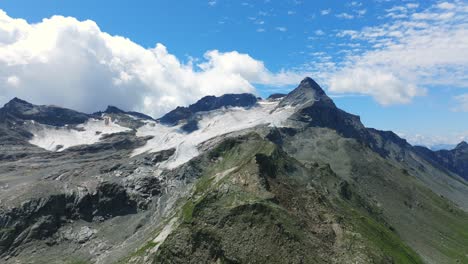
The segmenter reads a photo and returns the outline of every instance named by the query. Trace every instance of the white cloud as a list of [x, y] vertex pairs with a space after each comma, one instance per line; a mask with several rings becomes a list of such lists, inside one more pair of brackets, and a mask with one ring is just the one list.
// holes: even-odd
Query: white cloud
[[362, 9], [360, 10], [356, 10], [356, 13], [359, 15], [357, 16], [362, 16], [366, 14], [367, 12], [367, 10], [366, 9]]
[[451, 19], [455, 14], [452, 12], [441, 13], [429, 12], [423, 12], [421, 13], [416, 13], [412, 15], [413, 18], [419, 20], [444, 20]]
[[410, 9], [414, 9], [419, 7], [419, 3], [409, 3], [405, 5], [407, 6], [406, 7]]
[[215, 6], [217, 3], [217, 1], [215, 0], [211, 0], [213, 1], [208, 1], [208, 5], [211, 6]]
[[396, 103], [409, 103], [413, 96], [422, 95], [426, 92], [412, 84], [406, 83], [390, 72], [364, 67], [354, 67], [352, 68], [343, 70], [331, 77], [329, 91], [337, 93], [350, 93], [357, 92], [373, 96], [381, 105], [388, 105]]
[[388, 13], [384, 16], [387, 17], [389, 17], [395, 19], [399, 19], [406, 18], [410, 15], [407, 14], [410, 12], [414, 12], [414, 8], [415, 9], [419, 7], [419, 4], [417, 3], [409, 3], [403, 6], [393, 6], [392, 8], [384, 10]]
[[442, 136], [439, 135], [406, 133], [398, 132], [397, 134], [401, 137], [406, 139], [409, 143], [413, 145], [423, 146], [430, 147], [428, 148], [439, 146], [450, 145], [454, 146], [463, 141], [468, 141], [468, 131], [460, 133], [452, 133], [446, 134]]
[[87, 112], [104, 109], [109, 103], [126, 109], [141, 111], [157, 117], [176, 106], [191, 103], [205, 95], [219, 95], [227, 93], [255, 92], [254, 84], [283, 85], [296, 83], [303, 77], [285, 70], [275, 73], [270, 72], [261, 61], [256, 60], [248, 55], [237, 52], [222, 52], [215, 50], [207, 51], [201, 61], [189, 60], [186, 64], [170, 53], [164, 45], [158, 43], [154, 48], [146, 49], [126, 38], [110, 35], [104, 32], [92, 21], [79, 21], [71, 17], [54, 16], [35, 24], [29, 24], [26, 20], [12, 18], [0, 9], [0, 103], [4, 103], [15, 96], [40, 104], [55, 104]]
[[450, 10], [455, 8], [456, 6], [455, 4], [447, 2], [444, 2], [440, 3], [436, 6], [441, 9], [445, 9]]
[[321, 30], [315, 30], [314, 33], [319, 36], [321, 36], [325, 34], [325, 32]]
[[344, 12], [344, 13], [337, 14], [336, 17], [346, 19], [353, 19], [354, 17], [355, 16], [348, 13]]
[[332, 10], [330, 9], [323, 9], [325, 10], [321, 10], [320, 13], [322, 15], [326, 15], [330, 14]]
[[287, 28], [285, 27], [277, 27], [275, 28], [277, 31], [286, 32], [287, 30]]
[[10, 76], [6, 79], [6, 83], [11, 86], [14, 87], [18, 87], [20, 83], [20, 79], [17, 76], [13, 75], [14, 76]]
[[398, 19], [389, 23], [372, 27], [366, 27], [359, 31], [353, 30], [344, 30], [337, 33], [337, 37], [344, 37], [356, 41], [361, 41], [371, 48], [364, 52], [360, 50], [349, 50], [343, 62], [336, 66], [335, 71], [324, 78], [329, 80], [329, 89], [336, 93], [360, 93], [373, 96], [378, 102], [385, 105], [410, 102], [415, 96], [420, 96], [425, 94], [429, 86], [445, 85], [451, 87], [468, 87], [468, 33], [468, 5], [458, 2], [457, 6], [449, 12], [436, 6], [431, 7], [417, 13], [411, 13], [406, 6], [390, 8], [387, 12], [408, 12], [407, 18]]
[[297, 13], [295, 11], [291, 11], [291, 10], [286, 13], [289, 15], [293, 15]]

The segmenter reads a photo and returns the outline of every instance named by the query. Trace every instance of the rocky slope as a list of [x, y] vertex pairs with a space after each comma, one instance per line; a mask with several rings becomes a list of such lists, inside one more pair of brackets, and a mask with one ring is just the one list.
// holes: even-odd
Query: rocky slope
[[139, 113], [124, 111], [114, 107], [89, 115], [53, 106], [36, 106], [18, 99], [13, 100], [0, 110], [0, 259], [6, 263], [458, 263], [468, 262], [466, 246], [468, 242], [468, 184], [463, 178], [468, 160], [464, 143], [451, 152], [436, 152], [412, 146], [392, 132], [366, 128], [358, 117], [339, 109], [314, 80], [306, 78], [291, 93], [262, 100], [248, 94], [207, 97], [188, 107], [180, 107], [157, 120]]

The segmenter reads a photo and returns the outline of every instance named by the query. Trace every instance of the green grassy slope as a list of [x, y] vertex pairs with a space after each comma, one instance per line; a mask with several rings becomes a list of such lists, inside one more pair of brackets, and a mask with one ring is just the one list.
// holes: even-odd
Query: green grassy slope
[[325, 164], [316, 164], [306, 167], [287, 155], [270, 142], [263, 140], [258, 135], [253, 134], [237, 139], [229, 139], [221, 144], [209, 154], [211, 162], [195, 186], [191, 197], [181, 204], [179, 224], [159, 247], [154, 256], [154, 263], [422, 263], [418, 255], [404, 244], [401, 240], [381, 218], [377, 209], [358, 195], [352, 186], [347, 185]]
[[[437, 177], [435, 169], [423, 163], [417, 163], [409, 158], [399, 160], [384, 158], [353, 140], [342, 138], [332, 130], [311, 128], [287, 139], [283, 147], [291, 155], [304, 164], [316, 161], [330, 164], [339, 177], [348, 181], [350, 185], [354, 187], [359, 195], [377, 206], [381, 212], [381, 216], [404, 241], [422, 256], [426, 263], [468, 263], [468, 242], [467, 238], [468, 230], [468, 214], [455, 204], [443, 196], [433, 192], [426, 183], [433, 177]], [[452, 186], [446, 184], [441, 191], [451, 190]], [[456, 192], [462, 192], [458, 188]]]

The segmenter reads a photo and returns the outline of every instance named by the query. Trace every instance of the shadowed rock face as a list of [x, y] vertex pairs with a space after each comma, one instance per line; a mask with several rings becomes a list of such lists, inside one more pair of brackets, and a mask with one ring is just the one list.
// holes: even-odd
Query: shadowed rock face
[[301, 81], [299, 86], [282, 99], [279, 105], [286, 106], [299, 106], [299, 110], [294, 114], [292, 118], [308, 125], [308, 126], [325, 127], [333, 129], [344, 135], [344, 136], [364, 140], [369, 137], [367, 134], [367, 130], [361, 122], [359, 116], [353, 115], [337, 108], [332, 99], [328, 97], [321, 87], [312, 79], [308, 77]]
[[440, 161], [442, 163], [450, 170], [460, 175], [465, 179], [468, 180], [468, 144], [464, 141], [457, 145], [454, 149], [450, 150], [445, 150], [435, 151], [436, 155]]
[[80, 124], [85, 122], [89, 119], [89, 115], [68, 109], [54, 106], [34, 105], [18, 98], [14, 98], [4, 106], [1, 110], [1, 118], [11, 117], [24, 120], [33, 120], [43, 124], [56, 126], [73, 125]]
[[[171, 170], [163, 165], [182, 153], [179, 147], [133, 156], [134, 151], [154, 136], [138, 137], [138, 129], [151, 117], [110, 106], [104, 111], [89, 115], [52, 106], [36, 106], [15, 98], [0, 111], [0, 262], [11, 263], [73, 263], [77, 261], [87, 263], [263, 263], [421, 263], [420, 255], [427, 263], [448, 263], [468, 260], [462, 249], [468, 236], [464, 228], [467, 224], [468, 185], [449, 171], [462, 174], [467, 161], [468, 143], [462, 143], [451, 151], [434, 152], [413, 147], [392, 132], [366, 128], [357, 116], [339, 109], [314, 80], [306, 78], [288, 95], [271, 96], [268, 105], [278, 104], [296, 111], [285, 121], [286, 127], [257, 126], [212, 138], [198, 145], [199, 156]], [[71, 147], [59, 152], [49, 152], [28, 143], [27, 119], [63, 126], [69, 117], [77, 123], [80, 116], [100, 118], [103, 113], [130, 131], [103, 135], [97, 143]], [[198, 129], [198, 121], [208, 111], [232, 107], [257, 107], [257, 97], [249, 94], [229, 94], [220, 97], [208, 96], [187, 107], [179, 107], [158, 120], [163, 124], [178, 125], [187, 132]], [[440, 243], [441, 234], [447, 239]]]
[[450, 150], [445, 150], [433, 151], [427, 148], [419, 146], [414, 147], [415, 151], [438, 166], [440, 166], [448, 170], [461, 176], [468, 181], [468, 144], [464, 141], [457, 145], [454, 149]]
[[331, 98], [327, 96], [323, 89], [312, 79], [308, 77], [301, 81], [299, 86], [282, 99], [279, 105], [286, 106], [295, 106], [299, 108], [290, 119], [295, 121], [299, 121], [301, 125], [312, 127], [321, 127], [333, 129], [343, 136], [349, 138], [353, 138], [370, 147], [381, 155], [384, 156], [390, 155], [391, 150], [386, 146], [389, 144], [397, 145], [403, 149], [412, 147], [405, 140], [400, 138], [391, 131], [382, 131], [365, 127], [362, 123], [359, 116], [348, 113], [340, 109], [336, 106]]
[[63, 194], [50, 196], [46, 198], [36, 200], [32, 200], [26, 203], [21, 207], [11, 211], [2, 213], [0, 217], [1, 234], [0, 239], [0, 255], [7, 252], [16, 246], [29, 242], [34, 239], [46, 239], [55, 233], [59, 228], [70, 220], [101, 221], [120, 215], [133, 214], [137, 212], [137, 202], [131, 199], [127, 193], [124, 187], [118, 184], [105, 182], [98, 185], [96, 193], [92, 194], [88, 193], [81, 196], [77, 194]]

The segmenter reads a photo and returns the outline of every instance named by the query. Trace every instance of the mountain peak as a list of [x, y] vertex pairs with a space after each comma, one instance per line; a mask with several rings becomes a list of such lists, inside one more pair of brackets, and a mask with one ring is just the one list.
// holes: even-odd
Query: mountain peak
[[9, 102], [4, 105], [7, 108], [12, 107], [16, 105], [25, 105], [32, 106], [32, 104], [28, 102], [17, 97], [12, 98]]
[[313, 89], [324, 93], [324, 92], [320, 86], [318, 85], [316, 81], [309, 77], [305, 77], [300, 83], [300, 86], [308, 87]]
[[126, 112], [115, 106], [109, 105], [104, 112], [105, 113], [111, 114], [112, 113], [117, 114], [122, 113], [126, 113]]
[[468, 149], [468, 143], [465, 141], [463, 141], [459, 143], [455, 148], [455, 149], [459, 150], [464, 149]]
[[299, 86], [292, 91], [281, 101], [280, 106], [284, 106], [289, 105], [294, 106], [308, 104], [314, 104], [320, 102], [321, 104], [336, 108], [336, 107], [331, 98], [328, 97], [323, 89], [310, 77], [306, 77], [300, 82]]
[[11, 102], [15, 102], [28, 103], [28, 102], [17, 97], [14, 97], [14, 98], [9, 101]]

